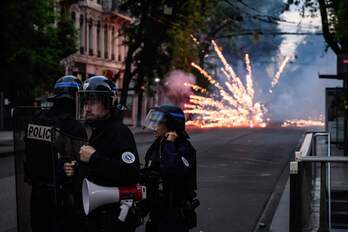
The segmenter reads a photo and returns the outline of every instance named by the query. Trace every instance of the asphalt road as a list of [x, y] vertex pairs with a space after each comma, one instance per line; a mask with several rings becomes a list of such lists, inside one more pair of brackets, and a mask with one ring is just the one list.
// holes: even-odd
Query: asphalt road
[[[193, 145], [197, 148], [198, 170], [198, 195], [202, 205], [198, 209], [198, 227], [192, 231], [199, 232], [222, 232], [226, 231], [239, 232], [250, 232], [254, 230], [279, 180], [280, 176], [287, 166], [288, 162], [300, 140], [303, 130], [280, 128], [266, 128], [264, 129], [214, 129], [194, 131], [191, 135]], [[15, 201], [13, 161], [12, 157], [0, 158], [0, 184], [1, 188], [0, 195], [0, 231], [15, 231]], [[152, 140], [152, 134], [137, 134], [136, 139], [141, 159]], [[136, 231], [143, 231], [142, 227]]]

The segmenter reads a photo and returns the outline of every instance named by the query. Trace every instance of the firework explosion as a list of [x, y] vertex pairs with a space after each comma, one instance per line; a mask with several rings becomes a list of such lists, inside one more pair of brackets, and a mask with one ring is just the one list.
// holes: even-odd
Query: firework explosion
[[320, 114], [319, 119], [298, 119], [286, 120], [286, 121], [282, 123], [281, 127], [323, 127], [325, 126], [324, 119], [323, 115], [321, 115]]
[[[224, 81], [219, 81], [214, 78], [205, 70], [197, 64], [191, 63], [192, 67], [199, 71], [202, 75], [211, 85], [215, 90], [213, 95], [206, 89], [198, 85], [190, 83], [184, 83], [184, 86], [189, 87], [200, 95], [191, 95], [188, 104], [185, 104], [185, 112], [191, 120], [187, 121], [186, 125], [189, 125], [203, 128], [212, 127], [266, 127], [270, 119], [266, 117], [267, 110], [265, 106], [255, 100], [250, 57], [247, 53], [244, 60], [246, 69], [245, 85], [241, 80], [230, 65], [229, 65], [215, 41], [212, 42], [214, 50], [222, 64], [221, 72], [224, 74]], [[324, 126], [322, 115], [319, 120], [305, 119], [286, 120], [281, 126], [284, 127], [320, 127]], [[291, 59], [288, 55], [281, 63], [278, 70], [272, 78], [270, 92], [278, 85], [282, 73]], [[197, 42], [197, 39], [193, 41]]]
[[[245, 56], [245, 64], [247, 73], [245, 79], [247, 83], [244, 84], [226, 60], [216, 43], [212, 40], [212, 44], [215, 52], [223, 65], [221, 70], [225, 78], [224, 82], [215, 80], [208, 72], [193, 62], [192, 66], [201, 73], [203, 77], [207, 79], [212, 86], [217, 90], [213, 97], [208, 91], [200, 86], [186, 83], [184, 84], [190, 86], [196, 91], [202, 94], [204, 96], [192, 95], [191, 96], [188, 104], [185, 104], [185, 113], [193, 116], [195, 118], [188, 121], [186, 125], [191, 125], [201, 127], [265, 127], [268, 120], [265, 117], [267, 110], [261, 103], [255, 101], [250, 57], [247, 53]], [[281, 70], [280, 68], [279, 76], [285, 66]]]
[[[279, 69], [275, 75], [272, 80], [272, 88], [274, 88], [278, 83], [279, 82], [281, 73], [283, 72], [285, 68], [287, 63], [289, 62], [290, 58], [291, 57], [286, 57], [285, 59], [280, 66]], [[270, 90], [270, 93], [272, 93], [272, 90]]]

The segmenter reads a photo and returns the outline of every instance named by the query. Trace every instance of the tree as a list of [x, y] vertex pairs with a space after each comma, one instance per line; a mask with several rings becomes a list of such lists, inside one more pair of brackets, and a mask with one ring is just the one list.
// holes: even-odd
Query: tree
[[[184, 1], [160, 0], [156, 1], [142, 0], [127, 0], [120, 8], [129, 12], [134, 21], [123, 31], [127, 37], [128, 52], [125, 64], [125, 70], [121, 100], [121, 104], [125, 105], [128, 94], [128, 88], [131, 80], [135, 80], [138, 97], [138, 102], [141, 103], [144, 90], [150, 95], [155, 78], [162, 79], [170, 70], [177, 69], [192, 71], [191, 62], [199, 63], [203, 68], [205, 65], [205, 56], [211, 52], [211, 39], [218, 39], [223, 42], [223, 46], [234, 50], [233, 54], [238, 48], [240, 44], [235, 43], [234, 34], [239, 33], [245, 28], [252, 28], [256, 26], [249, 21], [254, 20], [263, 20], [262, 15], [255, 16], [247, 11], [241, 11], [240, 5], [242, 1], [220, 0], [215, 0], [211, 1], [203, 0], [199, 1], [195, 0]], [[277, 23], [272, 22], [263, 28], [277, 30]], [[198, 78], [198, 84], [206, 87], [209, 83], [203, 78]], [[273, 50], [264, 45], [263, 50], [269, 53]], [[141, 117], [141, 104], [138, 104], [138, 117]], [[252, 41], [253, 37], [244, 39], [243, 42], [248, 41]], [[274, 40], [267, 43], [274, 46]], [[196, 39], [199, 43], [198, 46], [192, 39]], [[254, 37], [256, 37], [258, 31], [254, 31]], [[259, 52], [260, 48], [254, 49]], [[196, 76], [201, 75], [195, 72]], [[239, 50], [237, 54], [241, 53]]]
[[142, 95], [145, 89], [151, 95], [151, 88], [155, 78], [163, 78], [170, 70], [178, 68], [186, 70], [191, 70], [190, 63], [198, 58], [198, 51], [192, 40], [191, 35], [200, 29], [214, 1], [203, 0], [199, 1], [192, 0], [188, 1], [184, 0], [177, 1], [165, 0], [154, 1], [146, 0], [127, 0], [120, 9], [127, 10], [135, 20], [124, 30], [127, 38], [128, 51], [125, 63], [125, 71], [121, 99], [121, 104], [125, 105], [128, 94], [129, 83], [133, 78], [136, 82], [136, 90], [138, 94], [138, 124], [140, 123]]
[[324, 38], [329, 47], [337, 54], [342, 53], [348, 53], [348, 30], [347, 26], [348, 22], [348, 2], [345, 0], [288, 0], [288, 7], [292, 4], [299, 6], [301, 6], [301, 14], [304, 18], [307, 10], [313, 16], [319, 11], [321, 16], [322, 28]]
[[2, 83], [0, 86], [0, 90], [16, 104], [31, 104], [34, 98], [45, 94], [59, 76], [63, 74], [64, 68], [58, 63], [65, 57], [76, 51], [76, 33], [69, 14], [63, 9], [59, 15], [56, 11], [54, 0], [28, 0], [24, 1], [16, 0], [5, 0], [0, 2], [0, 19], [2, 31], [0, 38], [0, 44], [1, 48], [0, 61], [1, 65], [6, 68], [2, 70]]
[[205, 57], [206, 54], [209, 53], [209, 49], [211, 45], [211, 40], [219, 39], [224, 37], [228, 33], [232, 31], [236, 31], [241, 28], [239, 23], [243, 20], [240, 14], [234, 7], [234, 3], [227, 1], [217, 1], [215, 6], [212, 10], [211, 13], [204, 22], [205, 26], [202, 31], [198, 32], [197, 38], [199, 39], [199, 62], [200, 66], [204, 67]]
[[[261, 1], [245, 0], [231, 1], [233, 0], [217, 0], [209, 15], [204, 22], [204, 27], [194, 35], [198, 39], [199, 65], [212, 73], [216, 73], [217, 67], [220, 65], [217, 59], [214, 51], [212, 51], [211, 40], [216, 40], [223, 50], [227, 57], [230, 63], [237, 64], [239, 60], [243, 59], [246, 52], [253, 54], [252, 58], [254, 63], [260, 61], [265, 62], [265, 57], [271, 57], [278, 54], [278, 46], [281, 42], [281, 38], [273, 36], [280, 33], [278, 26], [281, 9], [283, 5], [280, 1], [268, 0]], [[199, 85], [209, 89], [209, 82], [204, 78], [200, 78], [200, 74], [194, 70]], [[266, 15], [265, 12], [271, 12], [270, 15]]]

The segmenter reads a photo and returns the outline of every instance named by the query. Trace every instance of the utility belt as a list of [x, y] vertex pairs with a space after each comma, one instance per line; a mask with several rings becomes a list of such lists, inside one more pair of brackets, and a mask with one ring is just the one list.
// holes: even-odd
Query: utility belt
[[163, 190], [163, 186], [162, 188], [160, 183], [157, 189], [156, 187], [156, 191], [152, 192], [153, 196], [148, 196], [151, 200], [146, 207], [148, 207], [147, 212], [150, 212], [150, 215], [156, 217], [160, 217], [167, 214], [176, 215], [182, 219], [187, 226], [191, 229], [197, 226], [197, 215], [195, 210], [200, 204], [200, 202], [195, 191], [186, 195], [186, 199], [182, 196], [178, 196], [172, 191], [168, 192]]
[[197, 215], [195, 210], [200, 204], [199, 200], [197, 198], [193, 199], [179, 201], [175, 201], [170, 203], [166, 200], [161, 204], [157, 204], [157, 208], [156, 206], [150, 209], [150, 218], [154, 219], [156, 221], [160, 220], [160, 218], [164, 215], [176, 215], [176, 217], [180, 218], [181, 222], [182, 220], [187, 227], [187, 228], [191, 229], [197, 226]]
[[[170, 188], [169, 192], [167, 187], [165, 191], [162, 183], [164, 183], [159, 172], [148, 168], [146, 168], [141, 170], [141, 183], [145, 185], [147, 189], [147, 199], [139, 204], [137, 208], [139, 211], [142, 218], [145, 218], [148, 213], [153, 216], [160, 217], [165, 214], [170, 213], [174, 213], [181, 217], [189, 228], [194, 228], [197, 224], [197, 216], [195, 210], [200, 204], [195, 191], [193, 191], [183, 196], [178, 196], [172, 191], [176, 188]], [[182, 195], [181, 191], [179, 194]]]
[[197, 198], [195, 199], [194, 199], [186, 201], [182, 207], [179, 212], [182, 217], [182, 218], [189, 229], [195, 228], [197, 225], [197, 214], [195, 210], [200, 204], [200, 202]]
[[200, 203], [199, 199], [195, 198], [196, 199], [185, 200], [169, 202], [168, 200], [165, 200], [158, 204], [160, 207], [154, 207], [153, 210], [158, 211], [161, 213], [165, 213], [174, 212], [182, 214], [183, 212], [194, 211], [200, 204]]

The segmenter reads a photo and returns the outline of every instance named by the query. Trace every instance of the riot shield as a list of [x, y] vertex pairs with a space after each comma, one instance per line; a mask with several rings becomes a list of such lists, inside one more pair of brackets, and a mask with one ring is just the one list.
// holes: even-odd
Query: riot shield
[[24, 140], [26, 131], [26, 127], [29, 121], [33, 116], [40, 108], [24, 107], [19, 107], [14, 109], [13, 114], [13, 118], [14, 126], [13, 124], [14, 144], [14, 151], [15, 169], [16, 191], [17, 217], [17, 231], [31, 231], [30, 220], [30, 202], [31, 186], [26, 182], [25, 169], [25, 144]]
[[85, 143], [87, 139], [82, 126], [73, 120], [71, 120], [69, 125], [75, 128], [79, 128], [81, 133], [71, 133], [67, 128], [63, 129], [59, 127], [57, 118], [38, 117], [39, 114], [44, 115], [48, 108], [16, 107], [13, 114], [14, 122], [14, 143], [15, 163], [16, 185], [17, 217], [17, 231], [22, 232], [50, 231], [52, 226], [56, 229], [62, 225], [63, 216], [62, 205], [64, 195], [62, 185], [66, 179], [63, 170], [63, 163], [74, 160], [78, 161], [80, 147]]
[[[42, 109], [39, 107], [16, 107], [13, 112], [14, 126], [14, 151], [15, 169], [16, 191], [17, 215], [17, 231], [22, 232], [27, 232], [32, 231], [32, 227], [31, 223], [32, 217], [32, 204], [31, 200], [33, 181], [37, 181], [35, 180], [38, 171], [42, 171], [42, 175], [46, 175], [50, 176], [49, 180], [46, 182], [55, 187], [54, 179], [55, 180], [55, 168], [51, 168], [55, 166], [55, 155], [53, 143], [54, 139], [54, 133], [52, 133], [52, 128], [46, 127], [46, 131], [39, 131], [39, 128], [35, 128], [35, 124], [30, 124], [36, 114]], [[41, 136], [43, 140], [42, 141], [46, 150], [45, 155], [48, 157], [38, 157], [37, 154], [28, 154], [28, 148], [26, 145], [27, 137]], [[41, 163], [37, 163], [38, 167], [40, 166], [45, 167], [41, 170], [32, 167], [28, 167], [28, 163], [35, 163], [42, 158]], [[55, 190], [51, 197], [56, 198]], [[28, 155], [35, 158], [28, 158]], [[57, 199], [53, 199], [54, 202]]]

